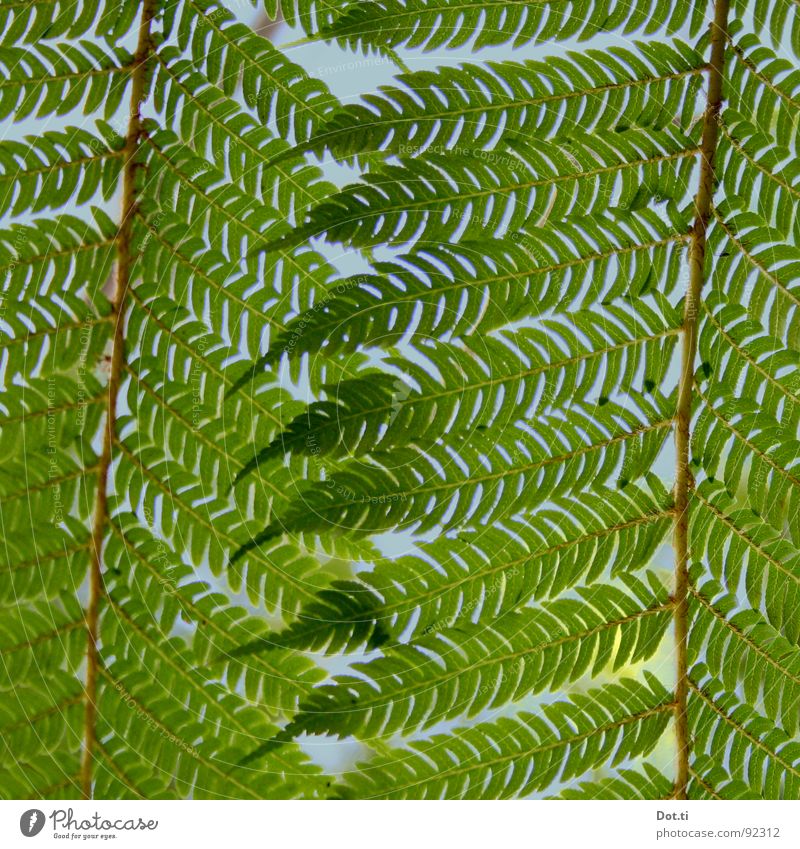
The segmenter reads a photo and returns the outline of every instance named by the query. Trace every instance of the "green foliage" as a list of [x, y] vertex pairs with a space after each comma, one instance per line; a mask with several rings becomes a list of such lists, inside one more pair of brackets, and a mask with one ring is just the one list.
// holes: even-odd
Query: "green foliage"
[[[317, 41], [378, 54], [404, 68], [391, 81], [346, 102], [216, 0], [11, 0], [0, 5], [0, 116], [22, 129], [0, 145], [0, 651], [0, 788], [9, 798], [374, 798], [800, 798], [800, 421], [799, 6], [789, 0], [733, 1], [724, 37], [711, 25], [716, 4], [559, 0], [532, 3], [483, 0], [268, 0], [266, 8]], [[315, 748], [342, 739], [361, 743], [360, 761], [327, 776]], [[723, 102], [709, 101], [719, 73]]]
[[617, 775], [612, 778], [601, 779], [595, 782], [582, 782], [578, 788], [565, 790], [561, 797], [568, 799], [580, 800], [595, 799], [617, 799], [621, 800], [636, 799], [672, 799], [673, 787], [672, 782], [645, 761], [640, 772], [622, 768]]
[[386, 649], [384, 656], [365, 664], [353, 664], [354, 676], [338, 676], [333, 684], [316, 690], [311, 701], [303, 706], [293, 725], [308, 732], [366, 736], [405, 734], [463, 715], [469, 717], [546, 689], [558, 691], [585, 673], [596, 674], [608, 665], [615, 669], [650, 656], [671, 619], [665, 592], [653, 578], [648, 588], [634, 578], [628, 578], [629, 594], [610, 585], [579, 589], [580, 600], [565, 598], [504, 616], [494, 627], [469, 623], [439, 630], [417, 640], [413, 646], [401, 645]]
[[[245, 25], [235, 22], [233, 14], [215, 0], [187, 0], [167, 6], [165, 30], [169, 33], [173, 16], [179, 17], [175, 26], [179, 50], [187, 53], [192, 67], [210, 84], [220, 86], [224, 93], [230, 95], [241, 85], [245, 103], [254, 109], [260, 120], [264, 123], [274, 110], [274, 119], [281, 137], [286, 138], [291, 131], [298, 141], [305, 141], [337, 103], [325, 84], [310, 77], [304, 69], [292, 62], [266, 39], [255, 34]], [[181, 54], [167, 53], [164, 59]]]
[[[656, 196], [675, 204], [679, 191], [688, 184], [695, 150], [691, 140], [676, 131], [631, 131], [624, 133], [600, 134], [559, 144], [513, 142], [502, 153], [488, 156], [474, 150], [459, 156], [434, 153], [422, 159], [400, 159], [400, 165], [388, 164], [310, 210], [307, 222], [288, 242], [324, 234], [332, 242], [361, 247], [379, 244], [402, 244], [418, 240], [437, 243], [488, 236], [540, 226], [551, 217], [559, 221], [570, 215], [587, 216], [608, 208], [611, 201], [621, 209], [641, 208], [646, 196]], [[667, 211], [678, 216], [677, 209]]]
[[348, 6], [330, 26], [320, 28], [319, 37], [336, 40], [349, 46], [369, 48], [381, 45], [396, 47], [401, 45], [431, 51], [438, 48], [456, 48], [474, 39], [474, 49], [511, 43], [517, 47], [531, 41], [539, 43], [576, 37], [585, 40], [604, 31], [619, 30], [626, 34], [642, 29], [649, 34], [663, 28], [672, 33], [691, 18], [695, 29], [702, 19], [703, 10], [686, 0], [662, 7], [648, 3], [633, 4], [611, 0], [555, 0], [532, 4], [517, 0], [501, 3], [482, 0], [370, 0]]
[[119, 3], [106, 0], [10, 0], [0, 7], [0, 28], [3, 44], [13, 45], [21, 43], [34, 45], [46, 39], [67, 38], [76, 38], [92, 32], [113, 44], [123, 38], [134, 26], [139, 10], [134, 3]]
[[369, 769], [354, 774], [345, 792], [363, 798], [509, 798], [545, 788], [555, 780], [565, 781], [603, 764], [613, 764], [650, 752], [667, 726], [670, 695], [652, 675], [646, 675], [646, 684], [624, 678], [618, 683], [545, 706], [538, 714], [522, 713], [515, 719], [503, 718], [491, 724], [482, 724], [413, 744], [411, 754], [400, 748], [369, 763]]
[[102, 106], [106, 117], [112, 116], [119, 108], [127, 87], [126, 72], [131, 68], [132, 58], [128, 52], [121, 49], [105, 50], [91, 41], [83, 40], [74, 45], [69, 43], [53, 46], [43, 42], [36, 53], [19, 47], [0, 48], [0, 61], [5, 69], [4, 78], [0, 86], [0, 117], [13, 116], [14, 120], [20, 121], [32, 114], [41, 117], [52, 114], [64, 115], [76, 112], [79, 106], [89, 115]]
[[98, 195], [107, 200], [113, 193], [119, 178], [124, 141], [101, 126], [101, 138], [79, 128], [71, 128], [65, 132], [49, 131], [38, 137], [29, 137], [26, 142], [4, 141], [0, 146], [0, 214], [19, 215], [24, 212], [36, 213], [46, 209], [58, 208], [73, 202], [80, 205]]
[[637, 52], [614, 47], [606, 51], [570, 52], [565, 60], [552, 58], [545, 62], [465, 64], [458, 67], [398, 75], [401, 86], [381, 87], [378, 94], [365, 94], [362, 104], [346, 105], [326, 123], [309, 143], [314, 151], [330, 150], [337, 158], [360, 153], [366, 148], [401, 154], [447, 149], [492, 149], [505, 140], [555, 136], [565, 139], [578, 132], [615, 129], [618, 124], [638, 124], [660, 129], [677, 120], [681, 128], [690, 126], [704, 57], [678, 40], [672, 45], [640, 43]]
[[357, 275], [330, 286], [332, 294], [313, 309], [291, 320], [273, 349], [264, 356], [260, 365], [274, 364], [285, 354], [350, 352], [361, 347], [385, 348], [420, 338], [466, 337], [478, 332], [487, 332], [526, 318], [534, 301], [537, 315], [579, 306], [582, 316], [589, 316], [588, 306], [654, 290], [670, 292], [682, 260], [683, 234], [672, 232], [657, 216], [644, 209], [619, 220], [602, 216], [533, 229], [498, 240], [464, 241], [450, 245], [425, 245], [390, 262], [376, 261], [373, 267], [384, 276]]

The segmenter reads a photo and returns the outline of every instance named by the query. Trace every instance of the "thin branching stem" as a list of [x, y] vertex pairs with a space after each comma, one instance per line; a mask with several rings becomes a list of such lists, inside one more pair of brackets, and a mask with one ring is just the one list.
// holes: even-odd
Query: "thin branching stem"
[[689, 539], [689, 502], [694, 483], [690, 468], [690, 433], [700, 298], [705, 276], [706, 233], [712, 212], [712, 201], [715, 184], [715, 158], [718, 139], [729, 4], [729, 0], [716, 0], [713, 20], [710, 26], [711, 50], [706, 104], [703, 121], [699, 184], [695, 200], [695, 214], [689, 249], [690, 278], [685, 300], [681, 358], [681, 369], [676, 416], [676, 456], [674, 541], [675, 569], [674, 613], [676, 652], [675, 726], [677, 753], [675, 798], [685, 800], [689, 778], [690, 742], [687, 707], [689, 684], [688, 669]]
[[117, 260], [116, 284], [111, 303], [111, 320], [113, 324], [113, 337], [110, 374], [106, 394], [107, 407], [102, 452], [98, 469], [98, 481], [94, 508], [90, 551], [89, 600], [86, 614], [87, 654], [83, 748], [80, 775], [81, 794], [85, 798], [92, 798], [94, 749], [96, 742], [98, 655], [98, 623], [100, 602], [104, 591], [102, 572], [102, 547], [108, 524], [108, 482], [112, 451], [115, 440], [117, 399], [124, 366], [124, 331], [126, 298], [130, 284], [133, 261], [132, 250], [132, 231], [137, 202], [139, 158], [138, 153], [142, 132], [141, 107], [144, 101], [149, 60], [154, 52], [151, 25], [155, 13], [154, 0], [144, 0], [132, 73], [130, 107], [124, 154], [121, 218], [116, 240]]

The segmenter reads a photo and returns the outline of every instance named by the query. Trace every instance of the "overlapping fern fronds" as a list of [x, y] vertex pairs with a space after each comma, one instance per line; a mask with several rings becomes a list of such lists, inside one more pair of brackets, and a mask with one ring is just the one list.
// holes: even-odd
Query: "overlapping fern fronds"
[[[0, 143], [0, 376], [0, 647], [2, 654], [0, 787], [5, 797], [208, 798], [337, 797], [798, 798], [800, 689], [800, 319], [797, 136], [800, 107], [800, 7], [788, 0], [689, 2], [422, 0], [269, 0], [265, 6], [314, 41], [378, 53], [403, 67], [391, 83], [348, 103], [215, 0], [38, 0], [0, 3], [0, 115], [26, 130]], [[364, 760], [327, 776], [314, 755], [317, 737], [360, 741]], [[419, 71], [419, 53], [458, 49], [474, 56]]]

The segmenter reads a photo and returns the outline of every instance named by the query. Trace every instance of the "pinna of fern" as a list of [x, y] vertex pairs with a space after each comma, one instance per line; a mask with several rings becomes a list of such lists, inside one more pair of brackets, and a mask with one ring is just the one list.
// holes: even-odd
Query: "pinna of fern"
[[[2, 789], [10, 797], [790, 798], [798, 798], [798, 514], [797, 126], [800, 11], [787, 0], [716, 0], [707, 4], [555, 0], [498, 4], [482, 0], [269, 1], [309, 41], [380, 53], [403, 66], [390, 83], [346, 102], [215, 0], [40, 1], [2, 6], [0, 114], [20, 122], [64, 117], [69, 124], [0, 143], [0, 264], [3, 270], [0, 514], [3, 614]], [[358, 740], [363, 757], [332, 776], [317, 761], [314, 740]], [[442, 55], [441, 67], [419, 69], [422, 52]], [[561, 49], [577, 37], [586, 50]]]

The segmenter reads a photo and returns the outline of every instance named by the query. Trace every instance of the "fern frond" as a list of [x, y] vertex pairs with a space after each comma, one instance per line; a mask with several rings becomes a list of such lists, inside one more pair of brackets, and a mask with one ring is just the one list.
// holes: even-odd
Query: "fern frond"
[[692, 591], [694, 629], [689, 647], [694, 663], [704, 659], [717, 670], [719, 680], [731, 692], [742, 686], [748, 704], [762, 704], [768, 715], [778, 717], [789, 736], [794, 736], [798, 728], [800, 701], [800, 650], [786, 639], [755, 610], [737, 610], [739, 604], [736, 596], [728, 595], [718, 583], [710, 581]]
[[459, 525], [488, 524], [514, 512], [540, 504], [550, 497], [601, 485], [616, 475], [622, 485], [641, 476], [659, 452], [671, 420], [666, 414], [666, 402], [660, 398], [653, 403], [641, 397], [636, 411], [611, 403], [595, 409], [573, 407], [566, 413], [541, 417], [535, 425], [508, 429], [501, 438], [489, 439], [475, 435], [452, 440], [446, 445], [421, 445], [372, 454], [368, 461], [351, 463], [344, 471], [301, 492], [288, 511], [235, 553], [234, 559], [283, 533], [374, 533], [396, 527], [424, 532], [438, 526], [443, 530]]
[[800, 779], [800, 744], [772, 722], [724, 688], [709, 672], [704, 663], [692, 668], [689, 706], [691, 731], [696, 752], [703, 753], [725, 749], [732, 752], [726, 766], [730, 777], [746, 785], [749, 798], [797, 798]]
[[753, 34], [747, 32], [738, 35], [730, 44], [731, 57], [726, 72], [728, 81], [727, 94], [733, 108], [742, 116], [751, 116], [752, 123], [758, 127], [767, 128], [782, 145], [790, 146], [795, 143], [798, 110], [800, 103], [798, 92], [798, 71], [793, 64], [768, 48]]
[[[6, 0], [0, 7], [0, 117], [70, 126], [0, 143], [0, 733], [0, 795], [37, 798], [513, 797], [707, 799], [800, 798], [800, 457], [798, 136], [800, 11], [797, 0], [717, 0], [712, 5], [615, 0], [267, 0], [266, 12], [304, 30], [303, 43], [363, 49], [403, 70], [373, 93], [349, 91], [346, 105], [290, 54], [254, 32], [217, 0]], [[345, 769], [337, 785], [305, 751], [318, 736], [372, 747], [372, 761]], [[462, 47], [474, 54], [467, 63], [425, 64], [422, 53]], [[661, 569], [672, 529], [672, 582]], [[676, 770], [659, 769], [673, 749]]]
[[539, 3], [492, 0], [370, 0], [350, 6], [328, 26], [319, 30], [318, 38], [335, 41], [352, 48], [370, 49], [376, 46], [418, 48], [429, 51], [441, 48], [453, 49], [471, 42], [473, 49], [510, 43], [516, 47], [532, 42], [556, 41], [574, 37], [584, 40], [604, 31], [619, 30], [626, 35], [644, 28], [644, 32], [651, 33], [662, 27], [673, 33], [689, 20], [695, 33], [703, 19], [703, 10], [683, 0], [662, 8], [609, 0], [545, 0]]
[[[240, 340], [253, 357], [265, 348], [267, 340], [284, 332], [286, 322], [300, 310], [312, 307], [317, 299], [322, 299], [336, 271], [319, 252], [308, 246], [277, 251], [261, 262], [254, 258], [249, 266], [210, 246], [202, 231], [206, 220], [216, 218], [215, 224], [230, 232], [253, 234], [253, 226], [248, 220], [240, 221], [223, 206], [204, 208], [207, 196], [193, 193], [193, 201], [206, 215], [198, 215], [197, 226], [187, 228], [180, 217], [165, 208], [140, 209], [137, 216], [141, 224], [137, 243], [142, 255], [142, 268], [147, 269], [147, 284], [140, 289], [151, 316], [163, 318], [162, 328], [188, 356], [187, 368], [191, 367], [193, 340], [197, 335], [187, 322], [193, 322], [214, 339], [203, 347], [217, 350], [211, 370], [215, 386], [224, 385], [228, 394], [249, 382], [251, 386], [274, 385], [274, 374], [267, 374], [254, 383], [255, 369], [246, 366], [240, 349], [229, 340]], [[346, 365], [319, 361], [309, 370], [314, 387], [349, 375]], [[284, 420], [268, 402], [256, 402], [255, 409], [266, 416], [266, 421], [277, 426]], [[265, 215], [251, 201], [244, 201], [256, 221]], [[298, 380], [303, 365], [297, 362], [290, 365], [290, 373]], [[206, 291], [213, 291], [213, 308], [206, 310]], [[242, 196], [234, 191], [230, 196], [235, 204], [242, 202]], [[261, 437], [269, 440], [275, 436], [274, 428]], [[358, 370], [360, 357], [351, 361], [353, 370]]]
[[795, 56], [800, 56], [800, 13], [794, 0], [756, 0], [751, 6], [742, 0], [735, 0], [735, 5], [741, 13], [748, 12], [752, 15], [755, 29], [764, 37], [768, 37], [775, 46], [780, 45], [786, 42], [791, 46]]
[[[800, 260], [800, 250], [792, 245], [784, 243], [784, 236], [780, 230], [768, 226], [762, 217], [750, 212], [730, 215], [725, 207], [721, 205], [714, 212], [714, 224], [710, 236], [710, 245], [718, 262], [720, 287], [728, 299], [740, 303], [745, 297], [749, 314], [761, 323], [767, 332], [783, 340], [786, 345], [795, 350], [800, 349], [800, 322], [797, 315], [798, 306], [800, 302], [794, 272]], [[727, 279], [727, 285], [721, 286], [722, 279]]]
[[734, 397], [751, 398], [761, 393], [760, 408], [775, 421], [780, 421], [790, 428], [797, 419], [800, 386], [797, 359], [781, 340], [765, 331], [761, 323], [752, 319], [745, 307], [738, 303], [728, 301], [723, 292], [710, 292], [703, 305], [704, 319], [700, 327], [699, 348], [703, 361], [702, 365], [705, 388], [711, 390], [710, 377], [734, 389]]
[[[546, 409], [566, 405], [570, 399], [596, 393], [597, 399], [607, 399], [616, 391], [631, 391], [661, 384], [671, 358], [678, 323], [641, 304], [637, 315], [609, 308], [598, 317], [592, 312], [564, 314], [557, 319], [541, 321], [541, 328], [527, 328], [499, 333], [495, 336], [473, 336], [465, 347], [441, 343], [417, 349], [423, 360], [414, 364], [398, 357], [384, 361], [401, 373], [371, 375], [327, 387], [332, 399], [314, 403], [243, 467], [239, 479], [266, 461], [290, 452], [318, 456], [357, 456], [421, 440], [435, 440], [447, 433], [497, 430], [519, 419], [532, 419]], [[641, 386], [633, 386], [634, 379], [643, 381]]]
[[402, 86], [384, 86], [364, 98], [363, 104], [348, 105], [335, 115], [310, 139], [308, 147], [318, 153], [328, 150], [341, 159], [373, 149], [403, 155], [496, 148], [506, 139], [572, 137], [580, 127], [580, 132], [612, 131], [619, 126], [648, 126], [660, 130], [673, 123], [685, 129], [690, 128], [703, 62], [702, 56], [681, 41], [668, 46], [660, 43], [657, 50], [641, 42], [636, 52], [616, 47], [606, 51], [589, 51], [537, 61], [470, 64], [398, 76]]
[[[146, 138], [154, 155], [151, 161], [151, 177], [154, 191], [162, 206], [173, 210], [203, 230], [197, 218], [208, 215], [209, 239], [216, 243], [226, 241], [217, 229], [212, 227], [215, 213], [220, 209], [230, 226], [240, 218], [257, 216], [265, 223], [280, 221], [286, 230], [295, 223], [295, 216], [301, 216], [307, 207], [321, 202], [334, 191], [334, 186], [323, 179], [320, 171], [315, 168], [295, 168], [268, 176], [263, 173], [257, 189], [249, 193], [239, 190], [226, 179], [224, 171], [215, 168], [178, 141], [173, 134], [162, 131], [156, 131]], [[245, 242], [247, 238], [266, 238], [258, 223], [241, 220], [242, 232], [238, 238]], [[207, 210], [200, 206], [200, 199], [207, 202]], [[273, 232], [268, 238], [276, 238]]]
[[[171, 134], [159, 130], [146, 139], [153, 154], [149, 161], [158, 204], [140, 204], [142, 266], [148, 269], [148, 279], [155, 281], [169, 280], [176, 300], [187, 298], [194, 315], [207, 315], [213, 331], [223, 338], [246, 337], [248, 350], [255, 354], [263, 349], [265, 341], [283, 331], [284, 321], [299, 311], [313, 306], [335, 276], [334, 269], [319, 252], [306, 246], [276, 250], [264, 259], [252, 252], [244, 261], [241, 256], [241, 245], [254, 246], [268, 234], [272, 238], [288, 230], [293, 213], [329, 194], [334, 187], [322, 180], [318, 168], [284, 168], [262, 178], [255, 196], [229, 183], [225, 174], [198, 157]], [[215, 292], [215, 308], [206, 314], [203, 291], [191, 282], [198, 278]], [[326, 370], [322, 363], [321, 380]], [[227, 301], [230, 309], [220, 306]]]
[[724, 586], [735, 587], [744, 570], [748, 577], [746, 586], [747, 598], [754, 609], [763, 611], [769, 623], [794, 644], [800, 643], [800, 624], [794, 614], [800, 599], [800, 553], [792, 543], [748, 507], [739, 507], [719, 484], [704, 483], [697, 491], [692, 530], [692, 549], [698, 559], [707, 559], [712, 576]]
[[245, 101], [255, 109], [261, 122], [273, 119], [282, 137], [287, 139], [291, 135], [298, 141], [305, 141], [330, 114], [339, 103], [323, 82], [310, 76], [302, 67], [292, 62], [266, 39], [256, 34], [247, 26], [235, 21], [233, 14], [215, 0], [186, 0], [175, 6], [171, 14], [180, 8], [180, 16], [176, 28], [178, 47], [189, 53], [194, 69], [201, 73], [210, 84], [219, 86], [226, 95], [231, 96], [241, 81]]
[[734, 492], [742, 485], [746, 486], [752, 510], [775, 528], [782, 531], [787, 517], [797, 516], [800, 473], [798, 469], [800, 442], [794, 435], [787, 435], [781, 423], [770, 418], [764, 410], [744, 399], [732, 400], [725, 397], [710, 398], [698, 390], [703, 407], [698, 417], [695, 430], [696, 445], [704, 447], [698, 458], [709, 477], [723, 480], [729, 491]]
[[307, 33], [317, 32], [324, 25], [328, 24], [335, 19], [353, 0], [265, 0], [264, 4], [267, 14], [271, 20], [277, 20], [281, 13], [286, 22], [292, 26], [298, 25]]
[[643, 763], [641, 771], [626, 769], [620, 769], [615, 776], [601, 779], [594, 782], [581, 782], [577, 788], [565, 788], [557, 798], [577, 800], [604, 799], [624, 800], [637, 799], [671, 799], [674, 792], [672, 781], [648, 763]]
[[78, 38], [92, 31], [112, 44], [124, 37], [132, 28], [139, 11], [138, 4], [132, 0], [109, 2], [105, 0], [4, 0], [0, 10], [0, 30], [3, 44], [12, 45], [20, 43], [35, 44], [43, 39], [66, 38]]
[[76, 44], [60, 44], [54, 47], [46, 43], [38, 45], [36, 52], [26, 48], [12, 47], [0, 48], [0, 67], [4, 68], [4, 77], [0, 83], [0, 120], [12, 116], [16, 122], [33, 115], [39, 118], [49, 115], [64, 115], [81, 110], [88, 115], [103, 106], [105, 119], [111, 118], [118, 108], [127, 90], [133, 57], [124, 49], [105, 49], [88, 40], [83, 40]]
[[[110, 607], [104, 627], [114, 648], [115, 657], [135, 664], [137, 656], [146, 659], [148, 669], [161, 680], [160, 670], [174, 679], [173, 693], [179, 688], [199, 691], [212, 686], [218, 675], [224, 675], [230, 689], [241, 693], [248, 702], [274, 721], [292, 712], [310, 695], [312, 686], [320, 681], [324, 674], [311, 659], [296, 655], [274, 653], [264, 658], [254, 658], [246, 663], [226, 658], [225, 662], [207, 662], [210, 657], [227, 653], [227, 648], [245, 635], [252, 636], [266, 630], [263, 621], [228, 603], [226, 599], [211, 594], [209, 585], [198, 582], [186, 592], [177, 586], [177, 575], [185, 576], [187, 569], [174, 569], [170, 563], [167, 586], [174, 598], [173, 612], [148, 609], [133, 596], [129, 588], [116, 579], [110, 581]], [[178, 615], [186, 621], [196, 620], [198, 626], [190, 650], [169, 633]], [[156, 588], [150, 581], [151, 592]]]
[[534, 600], [551, 599], [582, 582], [586, 585], [634, 572], [647, 564], [669, 530], [668, 495], [662, 491], [649, 492], [629, 486], [622, 492], [607, 490], [574, 498], [554, 498], [548, 505], [499, 525], [422, 544], [418, 554], [383, 560], [370, 570], [359, 573], [357, 582], [339, 582], [321, 594], [315, 605], [303, 609], [296, 622], [279, 635], [242, 646], [239, 653], [247, 654], [283, 646], [326, 652], [355, 651], [364, 645], [376, 646], [457, 625], [459, 621], [489, 622]]
[[34, 674], [28, 684], [15, 686], [13, 681], [4, 680], [6, 675], [0, 676], [0, 689], [4, 696], [0, 710], [0, 730], [4, 740], [13, 735], [16, 744], [15, 755], [18, 763], [25, 764], [54, 749], [63, 752], [63, 766], [69, 773], [77, 770], [82, 712], [81, 684], [73, 675], [57, 670], [45, 676]]
[[797, 206], [800, 199], [800, 180], [792, 163], [793, 153], [788, 147], [779, 147], [771, 143], [771, 138], [748, 123], [726, 112], [723, 133], [731, 149], [725, 159], [727, 166], [724, 171], [726, 187], [732, 198], [758, 192], [758, 214], [787, 235], [792, 234], [795, 239], [800, 227], [798, 220]]
[[558, 691], [585, 673], [594, 676], [607, 666], [617, 669], [626, 663], [642, 661], [652, 655], [671, 620], [671, 607], [665, 591], [650, 575], [649, 586], [628, 575], [625, 590], [604, 586], [578, 590], [580, 600], [560, 599], [537, 608], [505, 615], [502, 619], [478, 625], [462, 624], [420, 638], [411, 644], [385, 648], [383, 658], [352, 665], [352, 675], [335, 677], [334, 683], [315, 690], [291, 724], [294, 730], [317, 734], [354, 735], [363, 739], [411, 733], [460, 716], [470, 717], [544, 690]]
[[123, 151], [122, 139], [100, 125], [101, 137], [79, 128], [72, 128], [66, 131], [49, 131], [37, 137], [29, 137], [27, 143], [11, 141], [0, 142], [0, 214], [19, 215], [24, 212], [38, 212], [67, 204], [73, 199], [78, 204], [86, 202], [99, 193], [106, 201], [114, 192], [119, 176]]
[[[103, 673], [102, 700], [98, 710], [103, 736], [103, 759], [109, 768], [98, 770], [98, 784], [107, 792], [123, 798], [179, 798], [197, 794], [204, 798], [258, 798], [265, 793], [277, 797], [293, 796], [300, 790], [294, 783], [296, 774], [304, 774], [306, 794], [315, 796], [319, 785], [304, 756], [291, 747], [278, 754], [266, 756], [259, 769], [233, 774], [230, 768], [253, 735], [268, 737], [276, 732], [262, 713], [249, 707], [232, 693], [219, 692], [217, 686], [197, 678], [198, 696], [186, 688], [194, 676], [184, 668], [177, 673], [162, 662], [157, 667], [162, 686], [155, 690], [150, 686], [151, 676], [141, 671], [140, 664], [119, 660]], [[159, 751], [169, 770], [160, 772], [146, 769], [138, 753], [142, 751]], [[167, 647], [181, 666], [187, 662], [178, 652], [180, 647], [174, 642]], [[181, 713], [175, 710], [175, 690], [189, 705]]]
[[696, 756], [695, 765], [690, 768], [690, 780], [687, 798], [710, 799], [745, 799], [752, 798], [752, 792], [744, 781], [733, 780], [720, 765], [707, 756]]
[[684, 234], [671, 231], [657, 216], [643, 211], [617, 218], [600, 217], [527, 230], [500, 240], [462, 241], [457, 244], [421, 246], [392, 262], [374, 262], [374, 268], [385, 276], [359, 275], [331, 284], [328, 297], [290, 322], [257, 367], [276, 363], [283, 354], [350, 352], [366, 345], [386, 347], [423, 338], [446, 338], [488, 331], [530, 316], [533, 302], [537, 314], [589, 306], [655, 290], [669, 292], [669, 283], [684, 248]]
[[83, 650], [82, 611], [76, 599], [68, 599], [62, 604], [45, 605], [40, 603], [15, 610], [4, 620], [0, 637], [4, 660], [4, 673], [10, 682], [26, 680], [31, 674], [59, 668], [63, 664], [74, 670], [80, 665]]
[[360, 798], [433, 798], [437, 799], [508, 798], [523, 796], [546, 787], [553, 781], [567, 781], [601, 764], [616, 764], [628, 757], [647, 754], [656, 744], [667, 723], [670, 695], [653, 676], [647, 675], [645, 684], [630, 679], [544, 706], [540, 714], [520, 713], [518, 717], [456, 730], [447, 735], [436, 735], [428, 741], [411, 743], [407, 749], [393, 750], [389, 755], [364, 764], [361, 771], [347, 775], [347, 792]]
[[[113, 221], [100, 209], [92, 208], [93, 223], [70, 215], [61, 215], [52, 220], [36, 219], [29, 224], [15, 223], [8, 229], [0, 230], [0, 272], [4, 280], [4, 291], [11, 296], [43, 297], [52, 292], [64, 297], [65, 282], [74, 279], [84, 282], [82, 288], [93, 300], [107, 278], [113, 263], [113, 247], [116, 231]], [[18, 307], [20, 314], [31, 311]]]
[[[274, 411], [286, 400], [282, 392], [274, 388], [251, 404], [226, 394], [232, 380], [225, 368], [236, 350], [195, 318], [186, 306], [166, 298], [162, 288], [140, 284], [132, 296], [139, 308], [129, 319], [128, 338], [136, 345], [140, 355], [132, 356], [126, 369], [124, 389], [133, 436], [117, 443], [121, 456], [118, 472], [123, 492], [152, 516], [159, 516], [169, 546], [191, 552], [192, 563], [205, 565], [219, 576], [245, 536], [261, 527], [262, 519], [287, 502], [293, 472], [284, 469], [258, 481], [249, 494], [247, 511], [237, 508], [229, 489], [248, 441], [260, 435], [273, 436], [280, 422]], [[237, 590], [244, 583], [255, 603], [282, 610], [287, 616], [314, 597], [314, 589], [324, 586], [330, 576], [294, 545], [277, 544], [250, 557], [228, 576]], [[174, 294], [190, 307], [194, 296], [204, 303], [203, 290], [179, 287]], [[359, 546], [344, 541], [326, 548], [352, 554]], [[198, 350], [203, 354], [202, 379], [198, 367]], [[209, 545], [208, 533], [215, 527], [214, 542]], [[165, 357], [171, 362], [170, 372], [164, 372]], [[207, 477], [209, 468], [216, 470], [213, 482]], [[181, 381], [173, 381], [171, 375], [182, 375]], [[147, 277], [159, 269], [150, 267]]]
[[515, 142], [505, 153], [486, 154], [473, 153], [463, 156], [431, 155], [422, 160], [405, 159], [400, 166], [388, 165], [364, 178], [364, 184], [351, 186], [321, 205], [311, 209], [307, 223], [290, 241], [326, 234], [328, 241], [356, 246], [409, 243], [424, 234], [425, 241], [443, 242], [497, 235], [540, 223], [551, 217], [558, 221], [570, 215], [590, 215], [610, 207], [637, 208], [643, 196], [681, 201], [693, 167], [694, 146], [689, 139], [673, 131], [650, 132], [632, 130], [555, 144], [543, 141], [535, 146]]
[[[176, 547], [188, 546], [194, 561], [205, 560], [213, 574], [219, 575], [228, 563], [231, 553], [239, 548], [246, 522], [228, 499], [208, 487], [196, 468], [187, 468], [189, 457], [181, 458], [182, 462], [169, 461], [165, 449], [181, 430], [180, 422], [172, 423], [166, 443], [159, 433], [157, 419], [152, 435], [142, 434], [136, 445], [119, 444], [121, 459], [118, 475], [121, 483], [151, 515], [163, 510], [162, 521], [167, 527]], [[306, 580], [293, 568], [301, 553], [296, 546], [275, 545], [255, 551], [247, 558], [248, 582], [263, 589], [262, 602], [270, 609], [280, 608], [287, 616], [303, 602], [314, 598], [313, 585], [324, 585], [327, 576], [323, 570], [308, 570]], [[209, 546], [207, 535], [211, 527], [216, 528], [215, 542]], [[277, 485], [272, 498], [280, 497]], [[232, 573], [231, 583], [238, 583]]]
[[[165, 50], [159, 57], [159, 82], [154, 93], [154, 101], [158, 111], [175, 119], [180, 140], [202, 159], [207, 158], [230, 180], [250, 194], [262, 197], [278, 209], [285, 209], [283, 197], [298, 197], [303, 208], [320, 199], [319, 187], [320, 171], [297, 156], [291, 156], [292, 147], [284, 140], [274, 135], [249, 113], [215, 86], [209, 85], [202, 74], [193, 71], [190, 63]], [[200, 161], [192, 164], [199, 167]]]

